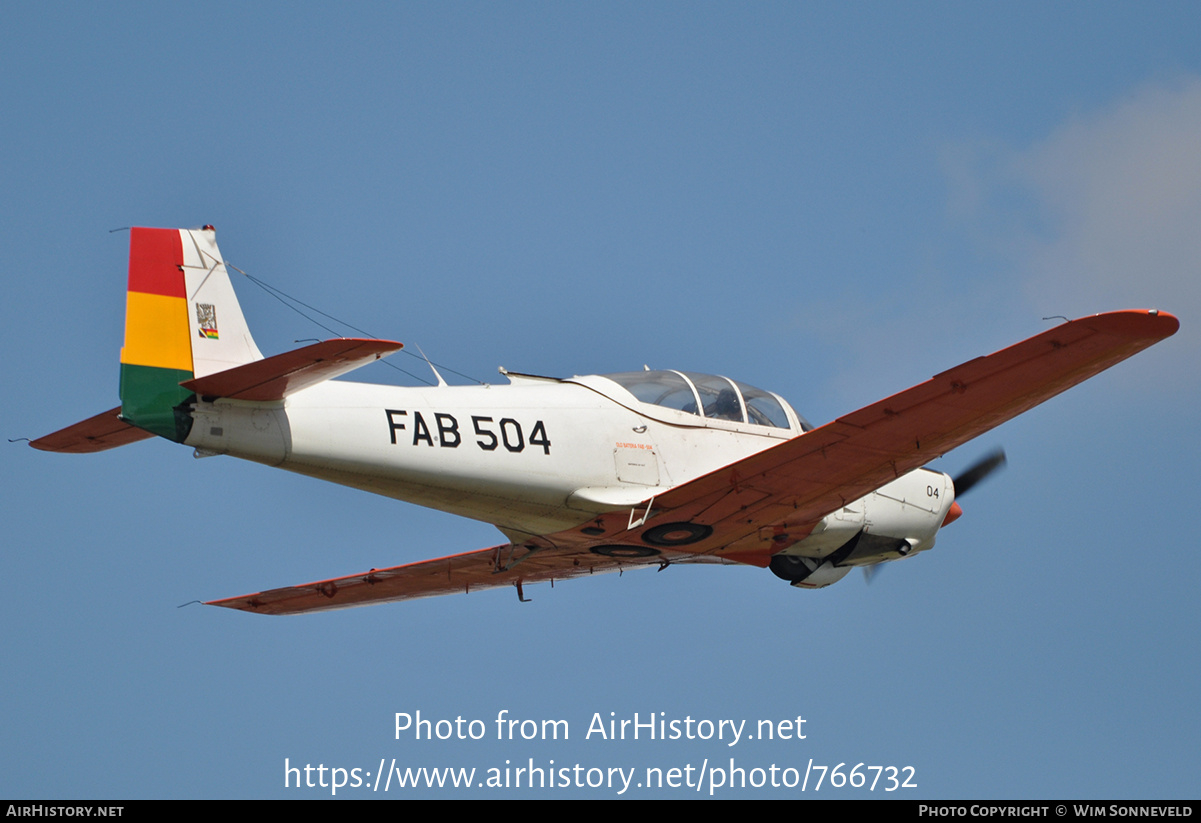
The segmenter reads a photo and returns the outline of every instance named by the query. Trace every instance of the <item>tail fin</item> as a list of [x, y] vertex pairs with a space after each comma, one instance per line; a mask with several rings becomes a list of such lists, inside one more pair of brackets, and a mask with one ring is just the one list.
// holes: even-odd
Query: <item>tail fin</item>
[[208, 225], [200, 230], [133, 228], [131, 235], [125, 337], [121, 353], [120, 406], [32, 442], [33, 447], [48, 451], [83, 453], [105, 450], [157, 435], [183, 443], [192, 427], [191, 404], [196, 395], [258, 401], [275, 401], [402, 349], [401, 342], [358, 339], [330, 340], [264, 359], [252, 339], [215, 240], [215, 230]]
[[121, 355], [120, 399], [122, 420], [176, 442], [184, 441], [193, 422], [185, 406], [194, 394], [179, 383], [262, 359], [244, 319], [215, 240], [215, 230], [210, 225], [200, 230], [133, 228], [131, 234], [125, 337]]

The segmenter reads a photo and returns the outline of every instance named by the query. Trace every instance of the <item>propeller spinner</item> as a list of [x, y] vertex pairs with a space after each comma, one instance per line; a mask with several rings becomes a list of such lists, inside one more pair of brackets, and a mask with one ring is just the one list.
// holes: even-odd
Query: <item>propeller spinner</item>
[[1006, 461], [1006, 456], [1003, 449], [998, 448], [981, 459], [952, 480], [955, 498], [942, 525], [946, 526], [958, 519], [964, 513], [957, 500], [960, 497], [991, 474], [1005, 465]]

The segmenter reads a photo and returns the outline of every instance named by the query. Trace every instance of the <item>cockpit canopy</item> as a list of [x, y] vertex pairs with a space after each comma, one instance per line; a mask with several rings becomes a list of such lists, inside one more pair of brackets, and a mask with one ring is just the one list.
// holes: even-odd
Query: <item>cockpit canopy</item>
[[[774, 394], [722, 376], [667, 370], [648, 371], [602, 375], [620, 385], [642, 402], [660, 406], [707, 418], [787, 429], [792, 428], [782, 400]], [[805, 419], [796, 415], [803, 432], [813, 428]]]

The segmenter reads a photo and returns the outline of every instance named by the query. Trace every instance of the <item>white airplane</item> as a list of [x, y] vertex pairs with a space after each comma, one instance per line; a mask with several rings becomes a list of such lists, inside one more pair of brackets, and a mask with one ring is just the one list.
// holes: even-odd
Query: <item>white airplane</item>
[[1001, 462], [995, 455], [954, 480], [922, 465], [1177, 331], [1177, 318], [1155, 310], [1125, 310], [1066, 322], [1010, 347], [946, 371], [919, 385], [814, 429], [778, 395], [720, 376], [668, 370], [553, 378], [505, 372], [510, 385], [401, 387], [330, 380], [403, 348], [397, 341], [336, 338], [265, 359], [255, 347], [209, 225], [200, 230], [132, 229], [124, 348], [121, 353], [120, 406], [31, 443], [37, 449], [75, 453], [99, 451], [157, 435], [194, 448], [197, 456], [226, 454], [495, 524], [509, 542], [492, 548], [217, 601], [212, 604], [264, 614], [289, 614], [509, 586], [524, 600], [523, 584], [668, 563], [741, 563], [767, 568], [796, 587], [820, 588], [838, 581], [854, 566], [869, 568], [932, 548], [939, 529], [963, 513], [955, 498]]

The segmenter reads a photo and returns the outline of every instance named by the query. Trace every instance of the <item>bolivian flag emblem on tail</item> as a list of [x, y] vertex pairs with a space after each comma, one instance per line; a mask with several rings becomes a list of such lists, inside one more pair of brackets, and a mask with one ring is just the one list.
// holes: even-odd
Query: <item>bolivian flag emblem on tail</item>
[[182, 442], [190, 430], [191, 416], [179, 409], [193, 395], [179, 384], [194, 377], [191, 347], [181, 232], [173, 229], [132, 228], [131, 237], [124, 346], [121, 353], [120, 395], [122, 403], [121, 417], [129, 423], [169, 439]]
[[196, 308], [197, 322], [199, 329], [198, 333], [201, 338], [214, 340], [219, 339], [219, 335], [217, 327], [216, 308], [212, 304], [202, 303], [197, 303]]

